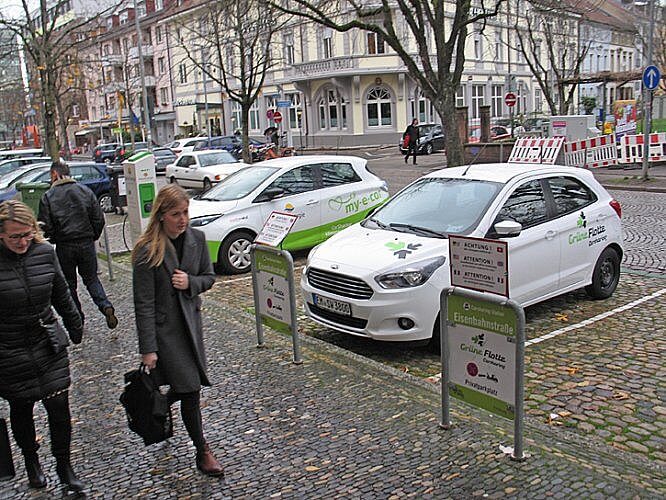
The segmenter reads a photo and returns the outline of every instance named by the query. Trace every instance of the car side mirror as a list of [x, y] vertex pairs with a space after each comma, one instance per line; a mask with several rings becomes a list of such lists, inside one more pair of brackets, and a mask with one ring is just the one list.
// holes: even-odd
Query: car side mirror
[[285, 194], [285, 189], [278, 187], [269, 187], [263, 191], [260, 195], [258, 195], [254, 202], [260, 202], [269, 201], [279, 197]]
[[505, 220], [498, 222], [493, 226], [494, 232], [499, 238], [505, 237], [516, 237], [521, 233], [522, 229], [522, 225], [514, 220]]

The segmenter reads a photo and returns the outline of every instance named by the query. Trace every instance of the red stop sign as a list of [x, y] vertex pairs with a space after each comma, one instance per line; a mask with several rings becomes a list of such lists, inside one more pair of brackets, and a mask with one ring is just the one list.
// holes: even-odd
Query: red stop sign
[[273, 118], [272, 118], [275, 123], [281, 123], [282, 119], [282, 115], [279, 111], [275, 111], [273, 114]]
[[511, 107], [515, 106], [517, 101], [517, 97], [515, 93], [511, 92], [507, 92], [504, 97], [505, 104], [510, 107]]

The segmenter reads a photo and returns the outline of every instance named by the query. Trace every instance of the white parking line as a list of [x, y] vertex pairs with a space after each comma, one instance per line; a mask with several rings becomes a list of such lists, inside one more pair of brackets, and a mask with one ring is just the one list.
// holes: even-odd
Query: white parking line
[[584, 327], [621, 312], [628, 310], [648, 301], [656, 298], [666, 293], [666, 288], [665, 288], [626, 304], [583, 321], [579, 323], [562, 328], [536, 338], [524, 342], [526, 347], [547, 340], [551, 339], [564, 333]]
[[[226, 280], [221, 280], [216, 283], [222, 284], [238, 282], [244, 281], [253, 279], [251, 275], [247, 276], [244, 276], [244, 277]], [[295, 266], [294, 269], [295, 271], [301, 269], [306, 266]]]

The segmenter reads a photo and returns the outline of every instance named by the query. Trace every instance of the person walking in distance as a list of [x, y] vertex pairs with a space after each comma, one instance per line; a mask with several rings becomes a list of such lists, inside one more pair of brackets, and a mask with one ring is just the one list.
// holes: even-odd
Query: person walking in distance
[[118, 323], [114, 308], [108, 298], [97, 274], [97, 259], [95, 243], [102, 233], [105, 222], [104, 217], [95, 194], [87, 187], [78, 183], [70, 177], [70, 168], [63, 160], [57, 160], [52, 163], [50, 171], [52, 184], [50, 189], [43, 195], [39, 205], [39, 219], [43, 224], [44, 235], [56, 246], [56, 253], [75, 303], [83, 320], [84, 316], [77, 292], [77, 270], [93, 301], [105, 317], [108, 328], [115, 329]]
[[416, 159], [418, 140], [419, 135], [418, 128], [418, 121], [415, 117], [409, 126], [408, 125], [402, 137], [408, 138], [408, 150], [406, 154], [404, 159], [406, 164], [411, 153], [413, 156], [413, 164], [416, 165]]
[[82, 491], [85, 487], [72, 470], [70, 459], [71, 423], [68, 394], [70, 375], [66, 338], [53, 309], [60, 315], [71, 340], [77, 344], [81, 342], [83, 325], [52, 246], [45, 242], [31, 209], [20, 201], [11, 200], [0, 203], [0, 319], [0, 396], [9, 402], [12, 433], [23, 455], [30, 488], [45, 488], [48, 482], [38, 459], [38, 444], [33, 414], [35, 402], [42, 401], [46, 410], [50, 432], [52, 454], [56, 460], [56, 471], [61, 483], [72, 491]]
[[200, 294], [211, 288], [215, 278], [204, 233], [189, 227], [189, 196], [182, 187], [171, 183], [160, 190], [155, 200], [146, 230], [136, 243], [132, 254], [133, 274], [133, 289], [136, 323], [142, 364], [149, 369], [157, 384], [170, 386], [167, 396], [170, 404], [180, 400], [181, 415], [187, 431], [196, 449], [196, 466], [204, 475], [217, 476], [223, 475], [223, 469], [211, 451], [204, 437], [200, 401], [201, 385], [210, 386], [204, 349]]

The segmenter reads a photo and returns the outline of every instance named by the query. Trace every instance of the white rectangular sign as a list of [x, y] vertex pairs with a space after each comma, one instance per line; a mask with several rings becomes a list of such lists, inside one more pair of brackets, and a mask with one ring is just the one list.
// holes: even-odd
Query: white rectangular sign
[[255, 243], [276, 247], [280, 245], [280, 244], [288, 234], [298, 218], [297, 215], [273, 211], [269, 216], [260, 232], [255, 239]]
[[508, 254], [508, 247], [506, 242], [486, 239], [449, 235], [449, 246], [451, 285], [505, 296], [509, 297]]

